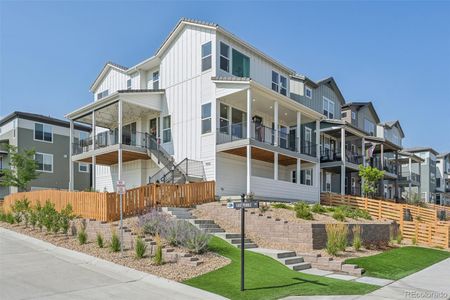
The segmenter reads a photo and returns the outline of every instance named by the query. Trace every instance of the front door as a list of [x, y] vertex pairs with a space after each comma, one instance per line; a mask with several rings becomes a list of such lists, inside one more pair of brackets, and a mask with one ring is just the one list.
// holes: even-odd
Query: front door
[[306, 154], [311, 154], [312, 140], [312, 132], [311, 128], [305, 127], [305, 150]]
[[149, 132], [151, 136], [152, 137], [156, 139], [158, 135], [158, 118], [154, 118], [150, 120]]

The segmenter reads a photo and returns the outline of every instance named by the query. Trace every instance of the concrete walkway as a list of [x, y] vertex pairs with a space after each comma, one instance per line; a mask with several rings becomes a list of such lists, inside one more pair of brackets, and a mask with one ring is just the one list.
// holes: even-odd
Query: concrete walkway
[[173, 281], [125, 267], [81, 253], [58, 247], [48, 243], [15, 232], [0, 228], [0, 299], [131, 299], [135, 300], [142, 299], [226, 299], [220, 296]]
[[450, 299], [450, 259], [445, 260], [418, 272], [387, 285], [367, 295], [359, 296], [306, 296], [296, 297], [298, 296], [283, 298], [288, 300], [313, 299], [368, 299], [366, 300], [378, 299], [382, 300], [391, 299]]

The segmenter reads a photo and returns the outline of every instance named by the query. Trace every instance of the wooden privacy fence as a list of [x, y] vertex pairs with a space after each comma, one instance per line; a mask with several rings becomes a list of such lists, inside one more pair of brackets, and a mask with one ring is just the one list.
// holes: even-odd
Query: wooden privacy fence
[[[450, 222], [442, 222], [438, 220], [437, 215], [438, 208], [434, 207], [428, 208], [405, 204], [367, 198], [349, 195], [344, 195], [329, 193], [321, 193], [321, 204], [325, 205], [334, 206], [346, 205], [352, 207], [367, 210], [372, 217], [378, 219], [391, 220], [395, 221], [399, 224], [403, 237], [409, 239], [414, 239], [419, 243], [423, 243], [432, 246], [438, 246], [446, 248], [450, 248]], [[404, 215], [407, 208], [409, 210], [414, 221], [404, 221]]]
[[[211, 202], [215, 201], [215, 181], [191, 183], [179, 185], [175, 184], [154, 184], [140, 187], [128, 190], [123, 197], [123, 216], [132, 216], [146, 212], [152, 208], [160, 206], [179, 207], [188, 207], [199, 204]], [[83, 192], [73, 192], [62, 190], [41, 190], [36, 191], [17, 193], [9, 195], [4, 199], [3, 206], [6, 211], [9, 211], [14, 202], [25, 198], [29, 200], [34, 207], [38, 201], [42, 206], [48, 200], [55, 204], [55, 209], [59, 211], [64, 208], [67, 204], [71, 204], [75, 214], [82, 217], [104, 221], [117, 221], [120, 217], [120, 197], [115, 193]]]

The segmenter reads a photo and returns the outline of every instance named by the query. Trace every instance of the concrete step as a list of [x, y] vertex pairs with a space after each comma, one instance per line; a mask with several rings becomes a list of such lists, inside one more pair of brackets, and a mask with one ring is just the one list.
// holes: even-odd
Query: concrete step
[[203, 232], [210, 233], [220, 233], [225, 232], [225, 230], [220, 228], [206, 228], [201, 230], [205, 231]]
[[200, 219], [196, 219], [195, 221], [194, 219], [194, 224], [214, 224], [216, 223], [212, 220], [206, 220]]
[[[244, 249], [257, 248], [259, 247], [256, 244], [252, 243], [247, 243], [245, 244], [244, 245]], [[235, 245], [238, 247], [236, 248], [241, 248], [241, 245], [239, 244]]]
[[290, 265], [302, 263], [304, 262], [304, 259], [301, 257], [297, 257], [299, 256], [295, 257], [285, 258], [281, 259], [281, 262], [286, 265]]
[[215, 228], [219, 228], [221, 227], [216, 224], [199, 224], [197, 225], [200, 229]]
[[[232, 244], [239, 244], [241, 243], [241, 239], [239, 238], [237, 239], [229, 239], [229, 242]], [[246, 238], [244, 238], [244, 243], [252, 243], [252, 241], [250, 239]]]
[[295, 257], [297, 256], [296, 252], [292, 251], [288, 251], [286, 252], [278, 253], [277, 256], [277, 258], [281, 259], [284, 258], [290, 258]]
[[194, 217], [191, 215], [184, 214], [182, 215], [172, 215], [178, 219], [189, 220], [189, 219], [193, 219]]
[[290, 265], [287, 266], [293, 270], [298, 271], [299, 271], [311, 268], [311, 264], [306, 262], [302, 262], [302, 263]]

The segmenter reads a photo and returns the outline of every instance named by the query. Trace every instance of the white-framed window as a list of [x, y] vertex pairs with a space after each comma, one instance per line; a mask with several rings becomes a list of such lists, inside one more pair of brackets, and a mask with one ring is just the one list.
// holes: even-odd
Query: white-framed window
[[202, 72], [207, 70], [211, 69], [212, 63], [212, 46], [211, 41], [209, 41], [201, 46], [201, 64]]
[[107, 96], [108, 96], [109, 92], [108, 88], [107, 90], [105, 90], [101, 92], [97, 93], [97, 100], [99, 100]]
[[78, 166], [79, 167], [78, 170], [79, 172], [84, 173], [88, 173], [89, 171], [89, 164], [87, 163], [79, 163]]
[[296, 174], [296, 170], [292, 170], [291, 175], [291, 182], [293, 183], [297, 183], [296, 180], [297, 182], [296, 176], [297, 172]]
[[331, 192], [331, 173], [327, 172], [326, 173], [326, 182], [325, 189], [327, 192]]
[[232, 75], [239, 77], [250, 77], [250, 58], [235, 49], [232, 49]]
[[280, 93], [283, 95], [287, 96], [287, 78], [281, 75], [280, 76]]
[[220, 42], [220, 59], [219, 66], [220, 64], [220, 69], [229, 73], [230, 71], [230, 46], [222, 42]]
[[334, 117], [335, 105], [334, 101], [331, 100], [325, 97], [323, 97], [323, 114], [329, 119], [333, 119]]
[[171, 117], [170, 115], [168, 116], [163, 117], [163, 143], [166, 143], [171, 141]]
[[35, 140], [53, 143], [53, 137], [52, 126], [47, 124], [39, 123], [35, 123], [34, 136], [34, 140]]
[[49, 154], [36, 152], [35, 155], [35, 160], [37, 163], [37, 171], [52, 173], [53, 171], [53, 154]]
[[272, 72], [272, 90], [276, 91], [277, 93], [279, 90], [279, 74], [277, 72], [273, 71]]
[[159, 82], [160, 80], [159, 71], [155, 71], [154, 73], [153, 71], [152, 78], [152, 88], [155, 90], [159, 89]]
[[130, 90], [131, 88], [131, 79], [128, 79], [127, 82], [127, 90]]
[[220, 133], [229, 134], [229, 129], [230, 119], [229, 115], [230, 110], [229, 106], [226, 105], [220, 102], [219, 126], [219, 129]]
[[372, 136], [376, 135], [375, 134], [375, 127], [374, 123], [367, 119], [364, 119], [364, 130]]
[[305, 170], [301, 170], [301, 182], [299, 183], [306, 185], [312, 186], [313, 182], [312, 181], [312, 169], [303, 169]]
[[201, 133], [204, 134], [209, 133], [212, 131], [211, 124], [211, 103], [205, 103], [207, 104], [203, 104], [201, 108]]
[[313, 92], [311, 88], [310, 88], [305, 85], [304, 89], [304, 93], [307, 98], [312, 99], [313, 94], [312, 96], [312, 94]]
[[351, 114], [351, 116], [352, 120], [356, 120], [356, 112], [352, 111]]

